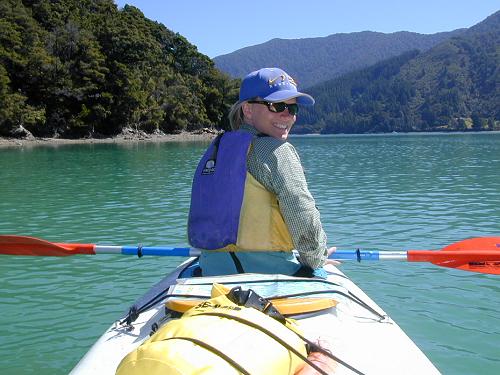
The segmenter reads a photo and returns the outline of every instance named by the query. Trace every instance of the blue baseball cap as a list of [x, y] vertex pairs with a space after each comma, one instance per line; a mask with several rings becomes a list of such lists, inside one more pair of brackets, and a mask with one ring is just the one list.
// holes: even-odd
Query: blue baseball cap
[[239, 102], [259, 98], [266, 101], [273, 102], [279, 102], [294, 98], [296, 98], [298, 104], [307, 105], [313, 105], [315, 101], [312, 96], [297, 91], [297, 85], [291, 76], [281, 69], [277, 68], [263, 68], [248, 74], [243, 80], [240, 89], [239, 98]]

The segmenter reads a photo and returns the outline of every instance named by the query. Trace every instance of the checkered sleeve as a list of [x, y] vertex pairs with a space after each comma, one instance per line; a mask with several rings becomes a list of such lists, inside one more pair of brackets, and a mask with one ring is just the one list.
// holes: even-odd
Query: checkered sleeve
[[248, 172], [267, 189], [276, 194], [281, 212], [291, 234], [294, 245], [300, 256], [299, 260], [302, 264], [315, 268], [322, 267], [326, 258], [327, 242], [326, 235], [322, 227], [319, 211], [316, 207], [314, 199], [309, 191], [300, 158], [292, 144], [269, 137], [259, 137], [254, 140], [248, 159]]

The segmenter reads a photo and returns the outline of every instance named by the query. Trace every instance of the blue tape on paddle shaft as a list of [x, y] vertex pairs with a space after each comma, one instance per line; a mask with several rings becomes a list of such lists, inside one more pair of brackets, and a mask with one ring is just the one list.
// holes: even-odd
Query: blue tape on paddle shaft
[[[144, 255], [157, 256], [175, 256], [190, 257], [190, 248], [169, 248], [147, 247], [141, 247], [141, 253], [144, 257]], [[127, 255], [137, 255], [139, 248], [135, 246], [123, 246], [122, 249], [122, 254]]]
[[331, 256], [332, 259], [341, 260], [355, 260], [359, 261], [364, 260], [379, 260], [379, 251], [370, 251], [348, 250], [336, 250]]

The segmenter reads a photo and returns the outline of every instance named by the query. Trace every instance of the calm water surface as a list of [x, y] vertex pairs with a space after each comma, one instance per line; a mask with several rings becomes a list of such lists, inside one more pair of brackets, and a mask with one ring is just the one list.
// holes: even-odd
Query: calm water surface
[[[500, 133], [476, 134], [386, 135], [364, 136], [309, 136], [292, 138], [303, 160], [311, 190], [316, 198], [331, 245], [393, 250], [408, 249], [438, 249], [467, 237], [500, 235]], [[109, 244], [186, 245], [185, 230], [192, 172], [207, 143], [179, 143], [145, 144], [127, 145], [79, 145], [0, 149], [0, 233], [29, 235], [53, 241]], [[180, 262], [181, 258], [143, 258], [105, 255], [49, 258], [0, 256], [0, 370], [2, 374], [67, 374], [99, 336], [139, 296]], [[391, 315], [444, 374], [498, 374], [500, 370], [500, 318], [498, 313], [500, 296], [500, 277], [464, 272], [431, 265], [387, 262], [353, 264], [345, 262], [341, 268]]]

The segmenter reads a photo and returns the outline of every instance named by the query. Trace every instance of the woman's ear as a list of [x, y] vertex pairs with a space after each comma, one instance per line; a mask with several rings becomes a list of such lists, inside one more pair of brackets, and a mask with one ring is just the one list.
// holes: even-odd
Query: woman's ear
[[249, 102], [244, 102], [242, 106], [242, 110], [244, 117], [247, 121], [251, 120], [252, 116], [252, 107]]

